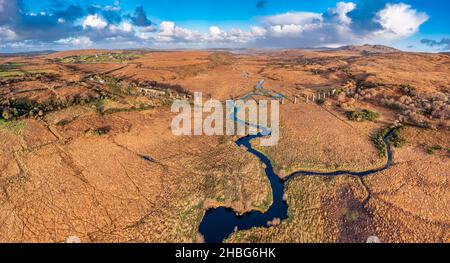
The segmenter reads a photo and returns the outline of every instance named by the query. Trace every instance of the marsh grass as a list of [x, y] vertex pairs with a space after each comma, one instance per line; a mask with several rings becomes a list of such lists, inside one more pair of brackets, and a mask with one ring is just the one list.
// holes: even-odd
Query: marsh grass
[[5, 130], [12, 133], [17, 135], [21, 134], [21, 133], [25, 126], [25, 122], [21, 121], [14, 120], [10, 121], [7, 121], [3, 119], [0, 119], [0, 130]]

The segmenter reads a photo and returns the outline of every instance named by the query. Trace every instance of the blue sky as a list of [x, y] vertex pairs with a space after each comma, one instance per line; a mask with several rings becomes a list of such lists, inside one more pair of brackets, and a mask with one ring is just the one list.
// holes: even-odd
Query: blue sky
[[436, 52], [450, 49], [450, 24], [448, 16], [450, 1], [442, 0], [353, 0], [348, 1], [320, 0], [221, 0], [170, 0], [164, 1], [149, 0], [145, 1], [75, 0], [64, 1], [60, 0], [0, 0], [0, 52], [12, 52], [45, 49], [122, 48], [213, 48], [217, 47], [236, 48], [244, 47], [253, 48], [282, 48], [331, 47], [353, 44], [384, 44], [407, 50]]

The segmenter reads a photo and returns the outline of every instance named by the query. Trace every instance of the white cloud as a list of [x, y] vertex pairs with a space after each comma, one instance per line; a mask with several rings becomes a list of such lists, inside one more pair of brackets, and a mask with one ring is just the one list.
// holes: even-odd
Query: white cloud
[[82, 23], [83, 28], [85, 28], [90, 27], [96, 29], [102, 29], [106, 27], [107, 26], [107, 22], [97, 14], [93, 14], [95, 15], [88, 15]]
[[215, 26], [211, 26], [209, 29], [209, 31], [211, 35], [211, 36], [216, 37], [220, 36], [222, 33], [221, 29], [219, 27]]
[[338, 22], [343, 24], [348, 25], [351, 23], [351, 18], [347, 16], [348, 13], [352, 11], [356, 8], [356, 4], [351, 2], [338, 2], [335, 8], [333, 8], [329, 9], [329, 13], [333, 15], [336, 15], [338, 19]]
[[207, 33], [200, 33], [184, 28], [177, 26], [174, 22], [168, 21], [162, 21], [159, 26], [159, 30], [155, 35], [150, 32], [140, 31], [136, 33], [136, 36], [141, 39], [146, 40], [152, 39], [157, 42], [176, 43], [217, 44], [248, 43], [260, 38], [264, 37], [267, 32], [263, 27], [252, 26], [250, 31], [245, 31], [238, 28], [233, 28], [227, 31], [222, 30], [219, 26], [211, 26]]
[[349, 13], [359, 8], [356, 4], [351, 2], [338, 2], [335, 7], [329, 9], [324, 13], [289, 12], [284, 14], [280, 14], [263, 18], [265, 23], [267, 32], [265, 36], [265, 41], [258, 41], [263, 46], [268, 45], [274, 47], [306, 47], [329, 46], [335, 46], [351, 44], [373, 43], [388, 44], [393, 40], [408, 37], [418, 32], [420, 26], [429, 18], [425, 13], [421, 13], [413, 9], [408, 5], [402, 3], [398, 4], [387, 4], [382, 10], [375, 10], [375, 16], [367, 13], [368, 19], [374, 23], [367, 26], [366, 30], [353, 30], [352, 26], [354, 22], [361, 24], [367, 17], [353, 17], [354, 21], [349, 15]]
[[164, 21], [160, 23], [160, 28], [159, 26], [160, 31], [157, 34], [155, 38], [158, 41], [166, 42], [175, 41], [181, 41], [179, 42], [188, 41], [193, 41], [197, 39], [198, 38], [198, 34], [188, 29], [176, 26], [177, 25], [173, 22], [169, 21]]
[[34, 48], [39, 44], [35, 43], [30, 43], [30, 41], [21, 41], [17, 42], [13, 42], [4, 44], [0, 44], [0, 47], [5, 48], [10, 48], [16, 50], [21, 50]]
[[[204, 41], [213, 42], [222, 42], [226, 40], [227, 38], [227, 33], [221, 30], [219, 27], [215, 26], [211, 26], [209, 29], [209, 34], [204, 35], [203, 38]], [[237, 35], [241, 33], [237, 31], [239, 30], [234, 29], [233, 32], [236, 36]]]
[[224, 33], [223, 40], [231, 42], [244, 43], [248, 42], [255, 39], [252, 33], [251, 32], [247, 32], [237, 28], [232, 28], [234, 29], [230, 29], [228, 32]]
[[127, 32], [131, 32], [133, 31], [133, 27], [131, 23], [127, 22], [122, 22], [120, 26], [123, 31]]
[[267, 31], [267, 30], [261, 27], [256, 26], [252, 26], [251, 28], [251, 32], [253, 36], [258, 37], [262, 37], [266, 35]]
[[68, 37], [70, 38], [66, 38], [55, 41], [58, 44], [66, 45], [67, 46], [76, 46], [85, 47], [92, 46], [93, 42], [87, 37]]
[[227, 31], [225, 31], [220, 28], [216, 26], [211, 26], [209, 29], [209, 33], [202, 36], [202, 41], [210, 43], [248, 43], [254, 41], [259, 38], [263, 37], [267, 31], [260, 27], [255, 26], [251, 27], [250, 31], [245, 31], [239, 28], [233, 28]]
[[116, 11], [116, 12], [121, 10], [121, 7], [116, 5], [112, 6], [108, 5], [109, 6], [105, 6], [104, 9], [104, 10], [109, 11]]
[[305, 31], [316, 29], [321, 27], [321, 23], [315, 23], [317, 24], [312, 24], [298, 25], [294, 24], [282, 25], [277, 25], [270, 27], [270, 30], [273, 36], [280, 36], [278, 37], [287, 36], [298, 36]]
[[411, 8], [411, 6], [403, 3], [397, 4], [387, 4], [384, 9], [380, 10], [376, 15], [375, 21], [379, 23], [382, 27], [382, 29], [374, 33], [378, 36], [385, 37], [389, 39], [394, 39], [406, 37], [410, 36], [418, 32], [419, 28], [422, 24], [428, 20], [428, 15]]
[[273, 26], [276, 25], [302, 25], [315, 23], [318, 21], [323, 21], [322, 14], [309, 12], [287, 12], [289, 13], [280, 14], [272, 16], [268, 16], [264, 18], [264, 22], [268, 23], [268, 24]]
[[151, 34], [150, 34], [146, 32], [138, 31], [140, 32], [136, 32], [135, 36], [140, 39], [143, 40], [148, 40], [152, 38]]
[[238, 28], [233, 28], [226, 32], [222, 31], [221, 31], [219, 35], [213, 35], [211, 34], [210, 42], [215, 42], [234, 43], [246, 43], [250, 41], [255, 40], [254, 39], [253, 35], [249, 32], [244, 31]]
[[108, 27], [111, 32], [114, 33], [121, 33], [119, 32], [129, 33], [133, 32], [133, 27], [131, 23], [125, 21], [125, 22], [120, 23], [118, 26], [112, 24]]
[[145, 27], [138, 27], [138, 29], [136, 33], [135, 34], [136, 37], [142, 40], [148, 40], [152, 38], [153, 36], [154, 31], [155, 33], [155, 28], [152, 26], [149, 26]]
[[147, 33], [154, 32], [157, 30], [152, 26], [148, 26], [144, 27], [138, 27], [139, 32], [143, 32]]
[[[0, 41], [2, 40], [11, 41], [15, 40], [17, 37], [16, 33], [10, 29], [5, 27], [0, 27]], [[1, 1], [0, 3], [1, 5]]]
[[288, 12], [288, 13], [265, 17], [264, 22], [268, 24], [267, 28], [272, 37], [295, 37], [301, 35], [302, 32], [315, 29], [321, 26], [324, 20], [322, 14], [317, 13], [305, 12]]

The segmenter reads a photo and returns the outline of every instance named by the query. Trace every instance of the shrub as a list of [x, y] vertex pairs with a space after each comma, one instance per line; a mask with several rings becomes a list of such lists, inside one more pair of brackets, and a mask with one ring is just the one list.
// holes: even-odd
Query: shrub
[[63, 119], [59, 121], [55, 124], [58, 126], [63, 126], [69, 124], [71, 121], [68, 119]]
[[427, 148], [427, 153], [431, 155], [432, 153], [433, 155], [435, 151], [439, 151], [443, 150], [443, 147], [439, 145], [434, 145], [436, 146], [428, 147]]
[[335, 89], [335, 94], [338, 95], [344, 92], [343, 88], [339, 87]]
[[387, 135], [388, 131], [389, 130], [386, 129], [382, 130], [373, 136], [371, 137], [372, 141], [377, 149], [380, 157], [386, 157], [387, 153], [387, 150], [386, 145], [384, 141], [385, 136]]
[[367, 121], [374, 121], [379, 118], [380, 115], [378, 113], [365, 109], [361, 111], [350, 111], [346, 113], [348, 119], [352, 121], [360, 121], [358, 122]]
[[395, 129], [392, 134], [389, 140], [392, 144], [394, 147], [398, 148], [402, 147], [405, 143], [406, 141], [401, 137], [401, 133], [403, 129], [404, 128], [400, 128], [402, 127]]
[[5, 120], [9, 120], [13, 117], [13, 113], [8, 109], [4, 109], [6, 110], [3, 110], [2, 115], [3, 119]]
[[114, 94], [121, 94], [122, 92], [122, 86], [117, 79], [113, 78], [109, 78], [106, 82], [106, 86], [110, 92], [112, 92]]
[[94, 104], [95, 106], [95, 108], [98, 114], [103, 115], [104, 113], [105, 106], [104, 104], [104, 100], [100, 100], [98, 101]]
[[371, 139], [378, 151], [380, 157], [386, 157], [387, 155], [387, 148], [386, 144], [384, 140], [391, 130], [393, 132], [392, 133], [388, 141], [394, 147], [398, 148], [402, 147], [405, 143], [406, 141], [401, 137], [401, 133], [403, 129], [403, 127], [399, 127], [392, 130], [388, 128], [381, 130], [377, 133], [373, 135]]
[[316, 103], [319, 105], [324, 105], [325, 101], [325, 99], [319, 99], [319, 101], [318, 99]]
[[111, 129], [111, 127], [109, 126], [103, 126], [105, 127], [93, 128], [89, 129], [88, 132], [93, 135], [100, 136], [107, 134]]

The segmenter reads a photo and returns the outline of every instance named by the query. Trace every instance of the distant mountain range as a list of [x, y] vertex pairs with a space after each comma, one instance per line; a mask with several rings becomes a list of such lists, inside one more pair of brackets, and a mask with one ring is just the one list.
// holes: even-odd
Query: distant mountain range
[[35, 56], [46, 55], [51, 54], [56, 52], [58, 51], [50, 50], [45, 50], [41, 51], [33, 51], [25, 52], [7, 53], [0, 53], [0, 57], [9, 57], [26, 56]]
[[386, 53], [401, 52], [401, 50], [393, 48], [388, 46], [382, 45], [371, 45], [365, 44], [367, 45], [350, 45], [337, 48], [334, 50], [351, 51], [367, 53]]
[[[364, 45], [349, 45], [336, 48], [323, 47], [311, 48], [299, 48], [304, 50], [325, 51], [346, 51], [359, 52], [362, 54], [374, 54], [387, 53], [402, 52], [401, 50], [393, 48], [388, 46], [382, 45], [372, 45], [366, 44]], [[0, 53], [0, 57], [26, 56], [35, 56], [46, 55], [54, 53], [59, 51], [51, 50], [44, 50], [42, 51], [19, 52], [15, 53]], [[262, 50], [266, 49], [242, 48], [210, 48], [205, 50], [214, 51], [220, 51], [241, 52]], [[132, 50], [136, 51], [140, 50], [163, 51], [165, 50], [153, 49], [125, 49], [128, 50]], [[442, 54], [450, 54], [450, 52], [442, 52]], [[180, 48], [175, 50], [190, 50]]]

